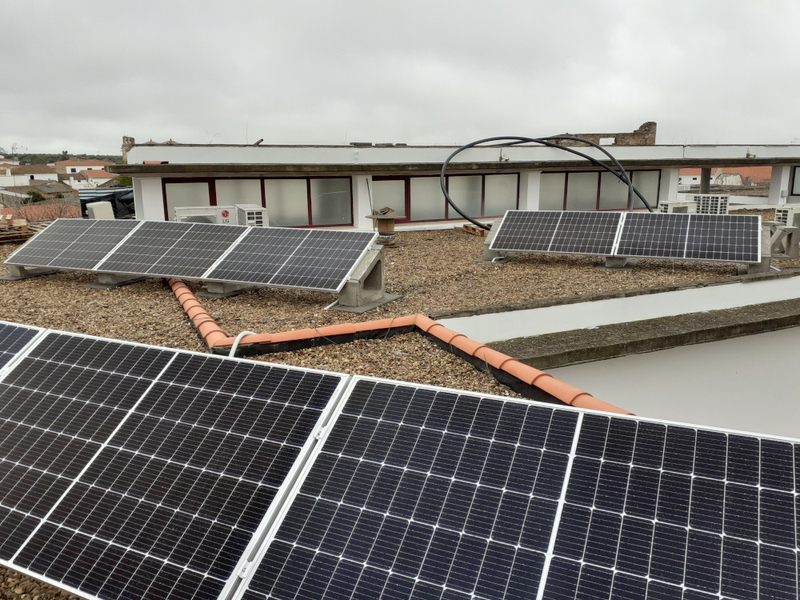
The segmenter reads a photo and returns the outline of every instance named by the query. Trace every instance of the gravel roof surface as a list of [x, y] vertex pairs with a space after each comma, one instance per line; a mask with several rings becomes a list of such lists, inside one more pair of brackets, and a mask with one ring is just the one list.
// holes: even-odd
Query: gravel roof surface
[[[267, 333], [421, 313], [425, 314], [493, 305], [503, 305], [613, 291], [708, 281], [737, 275], [735, 264], [644, 260], [631, 272], [596, 269], [603, 259], [596, 257], [530, 254], [504, 264], [476, 262], [483, 252], [483, 238], [454, 229], [396, 233], [397, 247], [385, 249], [386, 291], [404, 296], [399, 300], [361, 315], [323, 309], [337, 298], [333, 294], [261, 288], [227, 299], [199, 299], [208, 312], [230, 336], [245, 330]], [[0, 281], [0, 320], [201, 352], [207, 349], [164, 280], [148, 280], [106, 291], [81, 287], [95, 280], [95, 275], [69, 271], [15, 282]], [[381, 340], [361, 340], [353, 343], [268, 355], [258, 360], [453, 387], [482, 393], [517, 395], [509, 389], [419, 335], [409, 334]], [[7, 569], [0, 568], [0, 596], [7, 598], [76, 598], [69, 594]], [[0, 245], [1, 263], [18, 245]], [[194, 292], [204, 289], [199, 282], [185, 281]], [[8, 272], [0, 265], [0, 275]]]

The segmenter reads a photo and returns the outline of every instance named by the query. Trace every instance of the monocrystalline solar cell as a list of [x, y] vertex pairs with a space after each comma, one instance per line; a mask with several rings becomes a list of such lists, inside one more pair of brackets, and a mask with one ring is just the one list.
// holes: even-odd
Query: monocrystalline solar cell
[[93, 270], [97, 272], [166, 277], [181, 277], [226, 282], [331, 291], [339, 291], [377, 237], [373, 232], [249, 227], [177, 222], [59, 219], [18, 250], [6, 262], [13, 265]]
[[337, 396], [345, 376], [50, 332], [0, 380], [0, 561], [89, 596], [112, 599], [132, 597], [175, 598], [217, 598], [254, 536], [271, 503], [331, 399]]
[[337, 291], [343, 286], [347, 277], [378, 236], [372, 232], [321, 230], [305, 230], [278, 228], [253, 228], [250, 232], [235, 246], [205, 278], [212, 280], [262, 284], [266, 285]]
[[557, 226], [564, 214], [564, 211], [507, 211], [499, 227], [490, 244], [490, 249], [495, 250], [542, 252], [548, 252]]
[[346, 402], [285, 515], [242, 597], [248, 600], [299, 598], [597, 598], [795, 598], [798, 592], [796, 493], [796, 442], [650, 421], [639, 418], [576, 411], [411, 384], [356, 378]]
[[556, 229], [549, 251], [561, 253], [594, 254], [606, 255], [612, 253], [616, 236], [622, 219], [622, 213], [611, 212], [565, 211], [563, 216]]
[[403, 589], [403, 597], [444, 597], [527, 598], [531, 584], [536, 588], [544, 564], [575, 433], [577, 414], [522, 402], [480, 397], [465, 393], [371, 380], [358, 381], [255, 575], [246, 598], [392, 597]]
[[207, 276], [212, 280], [267, 284], [291, 256], [308, 235], [310, 230], [278, 228], [252, 228], [240, 242], [227, 253], [225, 257]]
[[490, 250], [516, 252], [541, 252], [591, 254], [611, 256], [668, 258], [757, 263], [760, 259], [760, 217], [749, 215], [725, 215], [597, 212], [581, 211], [508, 211], [499, 226], [490, 245]]
[[640, 257], [675, 258], [684, 258], [686, 247], [687, 233], [689, 226], [688, 214], [672, 213], [631, 213], [625, 215], [624, 221], [616, 254], [621, 256]]
[[191, 223], [165, 222], [146, 221], [95, 269], [106, 272], [139, 274], [172, 277], [200, 278], [228, 249], [234, 242], [246, 232], [245, 227]]
[[686, 259], [714, 260], [742, 262], [758, 262], [760, 258], [760, 217], [753, 215], [716, 215], [692, 214], [687, 235]]
[[90, 270], [133, 230], [142, 223], [138, 221], [125, 220], [58, 219], [27, 242], [9, 257], [5, 262], [12, 265], [60, 268], [82, 270]]
[[338, 290], [343, 284], [346, 278], [375, 239], [375, 234], [369, 232], [312, 230], [270, 280], [270, 285], [327, 290]]
[[[49, 333], [0, 382], [0, 508], [0, 559], [9, 560], [58, 501], [69, 486], [126, 416], [128, 411], [167, 362], [170, 352], [127, 344]], [[113, 372], [108, 370], [108, 362], [113, 363]]]

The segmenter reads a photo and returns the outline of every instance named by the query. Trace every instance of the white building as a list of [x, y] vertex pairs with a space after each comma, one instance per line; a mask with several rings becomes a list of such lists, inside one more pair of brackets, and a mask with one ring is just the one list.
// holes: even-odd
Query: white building
[[[389, 206], [397, 211], [399, 225], [462, 220], [446, 203], [439, 187], [440, 166], [457, 147], [355, 144], [347, 146], [210, 145], [158, 144], [150, 143], [138, 145], [128, 138], [126, 142], [127, 164], [110, 166], [109, 171], [133, 177], [137, 219], [170, 220], [177, 206], [257, 204], [267, 207], [271, 224], [286, 226], [330, 226], [372, 228], [372, 220], [365, 218], [375, 209]], [[582, 158], [555, 148], [538, 146], [474, 147], [458, 155], [448, 169], [447, 185], [452, 199], [471, 217], [488, 220], [501, 216], [508, 209], [625, 210], [629, 206], [628, 190], [618, 179]], [[794, 177], [800, 162], [799, 146], [708, 145], [696, 146], [620, 146], [607, 147], [631, 174], [634, 184], [651, 205], [677, 198], [679, 170], [683, 167], [749, 166], [764, 165], [773, 166], [769, 204], [800, 203], [800, 178]], [[601, 160], [606, 158], [598, 149], [581, 147], [581, 151]], [[643, 207], [637, 199], [634, 208]]]
[[28, 165], [22, 166], [0, 165], [0, 187], [17, 187], [29, 185], [31, 181], [58, 181], [58, 175], [54, 167], [47, 165]]

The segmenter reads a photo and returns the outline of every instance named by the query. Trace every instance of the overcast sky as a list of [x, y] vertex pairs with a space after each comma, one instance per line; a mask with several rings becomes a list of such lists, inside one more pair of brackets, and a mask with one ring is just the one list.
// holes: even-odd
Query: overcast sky
[[118, 153], [123, 134], [138, 140], [216, 143], [341, 144], [356, 141], [454, 144], [497, 135], [545, 136], [550, 134], [631, 131], [646, 121], [658, 122], [657, 143], [800, 143], [800, 2], [789, 0], [629, 0], [567, 0], [547, 2], [528, 0], [316, 0], [137, 1], [77, 0], [0, 0], [0, 147], [26, 152]]

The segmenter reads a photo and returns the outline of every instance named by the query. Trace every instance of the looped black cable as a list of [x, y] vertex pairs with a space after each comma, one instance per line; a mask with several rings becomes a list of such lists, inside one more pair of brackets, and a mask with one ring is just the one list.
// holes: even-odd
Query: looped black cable
[[[486, 230], [490, 230], [490, 226], [481, 223], [464, 213], [454, 202], [448, 194], [446, 183], [446, 170], [452, 159], [460, 153], [470, 148], [491, 142], [503, 141], [507, 143], [495, 145], [499, 147], [504, 147], [527, 143], [535, 143], [572, 153], [586, 159], [616, 176], [621, 181], [628, 186], [632, 203], [634, 194], [638, 197], [649, 211], [653, 212], [652, 208], [639, 191], [634, 187], [628, 174], [616, 158], [603, 147], [588, 140], [573, 136], [563, 135], [556, 135], [542, 138], [532, 138], [516, 136], [501, 136], [486, 138], [472, 142], [459, 148], [448, 157], [443, 164], [440, 175], [440, 186], [447, 202], [458, 214], [476, 226]], [[577, 150], [573, 147], [560, 145], [551, 140], [577, 141], [597, 149], [607, 156], [618, 170], [614, 170], [606, 164], [595, 158]]]

